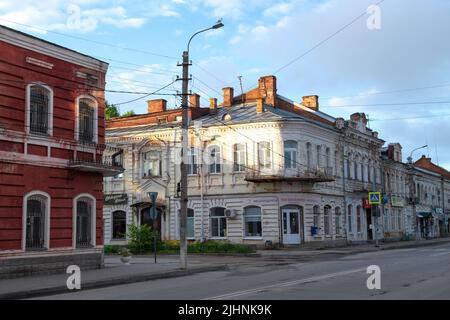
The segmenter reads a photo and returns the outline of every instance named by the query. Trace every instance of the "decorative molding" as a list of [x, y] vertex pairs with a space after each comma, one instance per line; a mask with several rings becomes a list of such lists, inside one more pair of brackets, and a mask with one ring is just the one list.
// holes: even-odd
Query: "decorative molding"
[[54, 64], [50, 63], [34, 58], [30, 57], [26, 57], [26, 62], [30, 64], [31, 64], [48, 69], [52, 70], [54, 66]]

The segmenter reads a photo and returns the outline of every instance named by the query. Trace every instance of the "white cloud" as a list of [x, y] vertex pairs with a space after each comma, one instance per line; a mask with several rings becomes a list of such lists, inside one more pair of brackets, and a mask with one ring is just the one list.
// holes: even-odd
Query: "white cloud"
[[281, 14], [286, 14], [291, 10], [292, 4], [285, 2], [281, 2], [283, 3], [278, 3], [264, 10], [263, 15], [267, 17], [272, 17]]

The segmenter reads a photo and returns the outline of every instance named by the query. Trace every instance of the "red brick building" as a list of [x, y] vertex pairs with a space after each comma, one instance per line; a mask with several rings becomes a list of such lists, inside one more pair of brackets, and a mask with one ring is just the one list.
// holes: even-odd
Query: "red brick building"
[[[102, 160], [105, 127], [104, 114], [104, 98], [105, 76], [109, 64], [77, 52], [14, 30], [0, 26], [0, 278], [37, 273], [57, 268], [61, 271], [71, 264], [77, 264], [85, 268], [102, 266], [102, 212], [103, 204], [102, 181], [104, 175], [114, 175], [121, 171], [117, 163], [105, 164]], [[15, 261], [22, 266], [15, 269]], [[28, 259], [24, 265], [22, 259]]]

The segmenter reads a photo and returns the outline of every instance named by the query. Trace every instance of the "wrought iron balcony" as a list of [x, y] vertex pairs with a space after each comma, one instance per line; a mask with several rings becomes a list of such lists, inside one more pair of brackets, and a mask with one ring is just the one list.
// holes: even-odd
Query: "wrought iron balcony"
[[307, 169], [303, 168], [285, 169], [265, 169], [261, 168], [257, 167], [247, 168], [245, 180], [251, 182], [257, 183], [272, 182], [303, 182], [312, 183], [327, 182], [331, 182], [335, 180], [333, 173], [333, 168], [329, 167], [320, 167], [313, 169], [311, 168]]
[[69, 168], [73, 170], [85, 172], [93, 172], [102, 173], [106, 177], [115, 176], [119, 174], [125, 172], [121, 162], [117, 161], [115, 157], [112, 156], [100, 158], [95, 160], [91, 157], [82, 156], [75, 159], [69, 160]]

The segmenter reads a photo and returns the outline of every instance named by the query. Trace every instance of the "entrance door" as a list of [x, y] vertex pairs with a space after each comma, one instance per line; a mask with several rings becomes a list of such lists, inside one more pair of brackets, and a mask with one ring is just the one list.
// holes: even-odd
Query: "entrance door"
[[372, 218], [372, 210], [370, 209], [366, 209], [366, 216], [367, 234], [368, 240], [373, 240], [374, 233], [375, 229], [374, 222]]
[[282, 209], [283, 229], [283, 244], [289, 245], [292, 244], [300, 244], [300, 220], [299, 213], [300, 213], [298, 209]]

